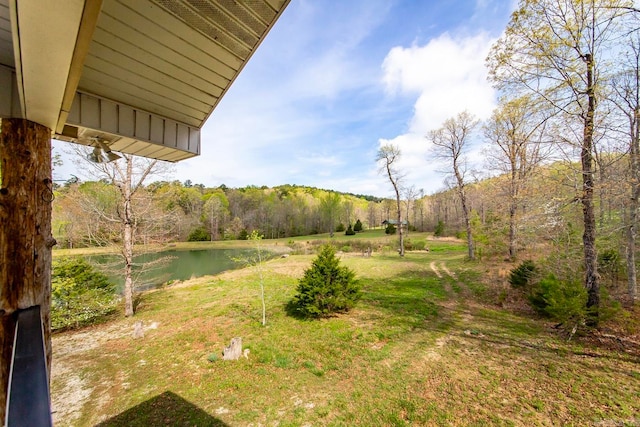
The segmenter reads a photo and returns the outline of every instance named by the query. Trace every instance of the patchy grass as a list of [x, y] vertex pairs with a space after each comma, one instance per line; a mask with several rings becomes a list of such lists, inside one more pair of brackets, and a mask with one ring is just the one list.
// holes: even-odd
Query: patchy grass
[[[411, 252], [404, 258], [376, 253], [370, 258], [344, 253], [341, 261], [355, 271], [363, 286], [363, 297], [353, 312], [320, 321], [299, 320], [286, 316], [284, 307], [294, 293], [297, 280], [314, 255], [298, 255], [266, 262], [267, 326], [262, 328], [258, 273], [248, 268], [198, 280], [146, 294], [135, 319], [120, 319], [99, 327], [55, 335], [52, 386], [56, 424], [84, 426], [187, 425], [521, 425], [640, 425], [640, 354], [612, 351], [585, 343], [563, 341], [542, 322], [504, 311], [486, 302], [489, 294], [480, 277], [478, 265], [464, 260], [465, 253], [458, 243], [429, 241], [430, 251]], [[242, 337], [244, 347], [250, 350], [249, 358], [226, 362], [215, 356], [236, 336]], [[130, 336], [136, 319], [145, 322], [145, 337], [136, 341]]]

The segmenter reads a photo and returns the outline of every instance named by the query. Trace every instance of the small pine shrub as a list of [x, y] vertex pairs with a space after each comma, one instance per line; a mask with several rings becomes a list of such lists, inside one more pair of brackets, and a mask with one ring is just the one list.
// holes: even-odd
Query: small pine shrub
[[335, 231], [338, 232], [344, 232], [346, 230], [344, 224], [340, 223], [336, 226], [336, 227]]
[[351, 225], [352, 224], [350, 224], [345, 232], [345, 235], [355, 235], [356, 233], [353, 229]]
[[205, 227], [200, 226], [192, 230], [189, 234], [187, 238], [187, 241], [191, 242], [202, 241], [209, 241], [211, 237]]
[[533, 261], [529, 260], [525, 260], [516, 267], [510, 271], [509, 282], [513, 288], [526, 288], [529, 284], [532, 277], [535, 273], [537, 269]]
[[439, 237], [440, 237], [444, 236], [445, 232], [445, 223], [441, 220], [439, 220], [435, 228], [434, 232], [434, 236]]
[[390, 235], [392, 235], [396, 233], [396, 227], [392, 224], [387, 224], [385, 231], [385, 234]]
[[247, 230], [246, 229], [242, 229], [239, 234], [238, 236], [238, 240], [248, 240], [249, 238], [249, 234]]
[[355, 232], [359, 232], [363, 231], [363, 227], [362, 223], [358, 218], [357, 220], [353, 228], [353, 229]]
[[529, 296], [529, 301], [533, 308], [541, 314], [550, 318], [566, 326], [572, 326], [584, 323], [587, 315], [586, 303], [587, 301], [587, 292], [583, 285], [577, 281], [569, 281], [561, 280], [550, 274], [533, 286]]
[[345, 312], [354, 307], [360, 297], [360, 288], [355, 278], [355, 273], [345, 266], [340, 266], [340, 261], [335, 255], [335, 249], [330, 245], [324, 245], [313, 262], [311, 267], [305, 271], [297, 286], [296, 293], [288, 306], [288, 311], [292, 314], [304, 317], [310, 317], [315, 318], [326, 317], [338, 312]]

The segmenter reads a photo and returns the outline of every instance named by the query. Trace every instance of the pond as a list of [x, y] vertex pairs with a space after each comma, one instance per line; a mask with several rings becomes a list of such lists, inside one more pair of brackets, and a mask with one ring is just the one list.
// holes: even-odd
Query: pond
[[[142, 254], [134, 257], [134, 282], [137, 290], [145, 290], [157, 287], [170, 281], [185, 280], [192, 278], [215, 274], [231, 269], [243, 267], [246, 263], [235, 261], [239, 259], [247, 259], [256, 252], [251, 249], [206, 249], [202, 250], [171, 250]], [[122, 289], [124, 285], [124, 280], [122, 272], [124, 265], [120, 256], [114, 255], [94, 255], [86, 257], [89, 262], [97, 267]], [[263, 252], [263, 259], [272, 258], [276, 254]]]

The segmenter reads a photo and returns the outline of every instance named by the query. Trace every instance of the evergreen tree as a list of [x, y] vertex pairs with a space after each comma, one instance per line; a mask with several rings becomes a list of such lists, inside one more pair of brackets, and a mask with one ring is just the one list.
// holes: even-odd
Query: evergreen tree
[[393, 224], [389, 223], [386, 227], [385, 230], [385, 234], [391, 235], [396, 233], [396, 228]]
[[298, 282], [297, 291], [289, 306], [291, 312], [306, 317], [327, 317], [336, 312], [345, 312], [354, 307], [360, 296], [360, 288], [355, 279], [355, 273], [345, 266], [339, 266], [340, 261], [335, 255], [335, 249], [330, 245], [325, 245], [321, 249], [319, 254], [313, 262], [311, 267], [304, 272], [304, 277]]
[[363, 231], [363, 226], [360, 220], [358, 218], [357, 220], [353, 228], [353, 229], [355, 232], [359, 232]]

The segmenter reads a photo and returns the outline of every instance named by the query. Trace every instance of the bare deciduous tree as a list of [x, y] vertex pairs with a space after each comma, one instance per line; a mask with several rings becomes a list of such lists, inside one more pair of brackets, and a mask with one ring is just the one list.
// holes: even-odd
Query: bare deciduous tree
[[379, 150], [377, 154], [376, 161], [381, 163], [380, 172], [386, 174], [393, 188], [396, 197], [398, 230], [399, 236], [399, 253], [402, 258], [405, 254], [404, 243], [404, 236], [401, 203], [401, 183], [403, 176], [397, 168], [397, 163], [401, 154], [399, 147], [393, 144], [384, 144]]
[[125, 316], [132, 316], [134, 312], [134, 305], [133, 301], [134, 291], [133, 269], [134, 261], [134, 246], [138, 220], [134, 207], [134, 196], [141, 190], [146, 179], [151, 175], [167, 171], [169, 164], [152, 159], [148, 159], [122, 153], [122, 158], [115, 161], [96, 163], [87, 160], [89, 152], [83, 147], [75, 147], [80, 160], [75, 162], [89, 175], [114, 185], [117, 189], [118, 195], [115, 216], [110, 216], [105, 211], [94, 205], [85, 209], [91, 209], [93, 215], [104, 218], [107, 222], [116, 223], [119, 227], [118, 233], [121, 240], [121, 254], [124, 261], [124, 284]]
[[447, 119], [441, 128], [429, 132], [427, 138], [433, 146], [435, 155], [440, 159], [449, 163], [452, 169], [452, 174], [455, 180], [456, 190], [461, 203], [467, 236], [468, 254], [469, 259], [475, 259], [475, 251], [470, 218], [470, 208], [467, 202], [466, 185], [465, 177], [467, 170], [465, 154], [469, 147], [468, 147], [472, 133], [479, 123], [477, 119], [467, 111], [459, 113], [456, 117]]
[[628, 157], [629, 165], [627, 182], [629, 187], [624, 228], [626, 236], [626, 254], [628, 295], [632, 303], [638, 299], [637, 285], [636, 250], [636, 228], [638, 220], [638, 210], [640, 206], [640, 37], [636, 34], [635, 38], [630, 38], [621, 73], [614, 78], [614, 94], [612, 100], [626, 120], [627, 124], [625, 132], [629, 142], [628, 151]]
[[500, 105], [493, 113], [491, 117], [484, 126], [484, 133], [486, 140], [490, 145], [486, 151], [488, 167], [506, 175], [509, 224], [508, 251], [509, 259], [515, 260], [517, 253], [518, 216], [518, 209], [522, 204], [521, 197], [523, 191], [530, 181], [531, 175], [542, 159], [542, 147], [539, 142], [542, 135], [546, 118], [538, 113], [538, 109], [531, 103], [531, 99], [525, 96], [511, 100], [502, 100]]
[[414, 203], [419, 194], [419, 192], [414, 185], [411, 186], [403, 190], [405, 199], [406, 209], [407, 234], [409, 234], [409, 229], [410, 225], [415, 224], [415, 213], [414, 211], [413, 222], [409, 222], [410, 214], [411, 210]]

